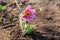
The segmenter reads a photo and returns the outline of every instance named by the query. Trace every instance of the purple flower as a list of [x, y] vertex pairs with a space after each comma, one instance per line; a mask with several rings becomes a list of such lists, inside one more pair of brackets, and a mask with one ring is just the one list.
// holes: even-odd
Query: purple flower
[[29, 22], [32, 21], [35, 16], [35, 14], [34, 14], [36, 10], [32, 9], [30, 5], [28, 5], [25, 9], [22, 16], [23, 19], [27, 19], [25, 20]]

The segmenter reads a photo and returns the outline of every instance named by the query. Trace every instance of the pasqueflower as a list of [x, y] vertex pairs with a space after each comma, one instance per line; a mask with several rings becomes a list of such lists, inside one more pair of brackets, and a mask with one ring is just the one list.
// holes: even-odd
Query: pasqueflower
[[28, 5], [25, 9], [22, 16], [23, 19], [27, 19], [25, 20], [29, 22], [32, 21], [35, 16], [34, 12], [35, 14], [35, 9], [32, 9], [31, 6], [32, 5]]

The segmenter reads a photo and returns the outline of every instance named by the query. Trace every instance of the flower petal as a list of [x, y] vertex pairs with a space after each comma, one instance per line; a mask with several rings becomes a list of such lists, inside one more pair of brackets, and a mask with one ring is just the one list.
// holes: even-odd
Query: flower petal
[[[28, 5], [25, 9], [22, 16], [23, 19], [27, 19], [25, 20], [29, 22], [32, 21], [35, 16], [35, 14], [33, 14], [37, 11], [33, 9], [32, 10], [31, 5]], [[24, 14], [27, 10], [30, 14], [28, 17], [25, 17], [25, 14]]]
[[33, 18], [32, 16], [31, 16], [25, 19], [29, 22], [31, 22]]
[[31, 18], [26, 18], [26, 19], [29, 23], [31, 20]]
[[37, 11], [35, 9], [31, 9], [31, 12], [34, 13]]
[[30, 17], [35, 17], [35, 14], [34, 13], [30, 13]]
[[31, 9], [31, 7], [32, 6], [28, 5], [25, 10], [26, 11]]

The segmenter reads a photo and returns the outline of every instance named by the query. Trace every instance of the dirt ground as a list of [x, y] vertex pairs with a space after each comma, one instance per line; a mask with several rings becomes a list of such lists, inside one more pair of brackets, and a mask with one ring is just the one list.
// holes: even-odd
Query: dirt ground
[[[4, 12], [0, 11], [0, 21], [3, 21], [1, 22], [0, 23], [0, 40], [60, 40], [60, 0], [17, 0], [19, 5], [21, 9], [22, 10], [19, 10], [15, 2], [15, 0], [0, 0], [0, 3], [2, 3], [7, 6], [5, 10], [3, 11]], [[19, 24], [19, 17], [18, 16], [20, 12], [21, 14], [21, 12], [27, 5], [31, 5], [32, 7], [32, 8], [36, 9], [36, 14], [35, 12], [36, 16], [33, 21], [34, 22], [30, 22], [34, 25], [36, 25], [36, 29], [30, 34], [22, 35], [21, 30]], [[11, 16], [12, 18], [13, 16], [13, 21], [11, 22], [7, 19]]]

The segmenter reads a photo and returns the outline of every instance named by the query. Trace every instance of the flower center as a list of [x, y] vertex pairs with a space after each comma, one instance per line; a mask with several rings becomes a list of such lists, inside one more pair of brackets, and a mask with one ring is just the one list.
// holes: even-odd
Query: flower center
[[26, 11], [25, 13], [25, 17], [29, 17], [30, 14], [29, 11]]

